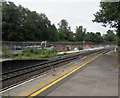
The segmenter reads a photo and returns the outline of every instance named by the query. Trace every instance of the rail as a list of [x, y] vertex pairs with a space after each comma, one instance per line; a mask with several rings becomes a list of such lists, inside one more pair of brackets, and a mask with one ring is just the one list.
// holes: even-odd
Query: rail
[[97, 53], [105, 53], [109, 51], [109, 49], [100, 49], [102, 50], [98, 50], [83, 52], [84, 53], [73, 54], [69, 56], [66, 56], [62, 58], [60, 58], [53, 60], [45, 62], [38, 64], [37, 64], [30, 66], [26, 67], [11, 71], [7, 72], [2, 74], [2, 81], [1, 79], [2, 85], [2, 90], [6, 89], [17, 84], [18, 84], [23, 81], [23, 82], [28, 79], [36, 75], [41, 74], [52, 69], [62, 65], [71, 61], [72, 60], [76, 59], [81, 56], [82, 57], [90, 54]]

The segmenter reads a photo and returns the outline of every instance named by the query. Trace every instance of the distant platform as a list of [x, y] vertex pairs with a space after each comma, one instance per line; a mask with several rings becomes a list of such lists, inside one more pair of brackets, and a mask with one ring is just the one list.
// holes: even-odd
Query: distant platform
[[14, 60], [12, 59], [0, 59], [0, 62], [11, 60]]
[[56, 54], [60, 54], [69, 53], [73, 53], [85, 51], [95, 50], [99, 49], [103, 49], [105, 47], [98, 47], [96, 48], [87, 48], [83, 50], [75, 50], [71, 51], [59, 52]]

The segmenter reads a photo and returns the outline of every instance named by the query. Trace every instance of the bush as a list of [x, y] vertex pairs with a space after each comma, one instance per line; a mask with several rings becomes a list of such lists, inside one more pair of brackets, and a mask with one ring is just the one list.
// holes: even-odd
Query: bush
[[83, 50], [83, 47], [78, 47], [79, 50]]
[[2, 49], [2, 57], [4, 58], [8, 58], [13, 56], [12, 53], [11, 49], [7, 46], [3, 46]]
[[21, 59], [25, 58], [34, 59], [47, 58], [53, 57], [56, 56], [56, 51], [54, 50], [47, 50], [41, 49], [37, 50], [31, 49], [25, 49], [22, 53], [18, 54], [18, 56], [14, 58]]
[[[57, 56], [61, 56], [66, 55], [66, 53], [64, 54], [57, 54], [57, 51], [54, 49], [50, 50], [38, 49], [40, 50], [32, 49], [28, 48], [30, 49], [26, 49], [22, 51], [23, 52], [18, 54], [18, 55], [12, 57], [12, 58], [17, 59], [38, 59], [45, 58], [49, 58]], [[9, 55], [5, 56], [6, 58], [10, 56], [7, 56]], [[8, 48], [7, 52], [9, 50]], [[4, 51], [5, 51], [5, 50], [4, 49]]]

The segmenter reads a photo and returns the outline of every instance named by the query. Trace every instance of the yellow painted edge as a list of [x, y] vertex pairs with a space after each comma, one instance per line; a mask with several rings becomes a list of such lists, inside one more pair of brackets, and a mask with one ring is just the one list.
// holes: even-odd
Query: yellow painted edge
[[35, 96], [47, 89], [58, 82], [65, 78], [71, 74], [79, 69], [92, 61], [96, 59], [100, 56], [103, 54], [101, 54], [97, 56], [85, 63], [84, 63], [80, 66], [74, 69], [70, 72], [61, 77], [49, 84], [37, 91], [29, 96], [28, 97], [28, 98], [32, 98], [32, 96]]

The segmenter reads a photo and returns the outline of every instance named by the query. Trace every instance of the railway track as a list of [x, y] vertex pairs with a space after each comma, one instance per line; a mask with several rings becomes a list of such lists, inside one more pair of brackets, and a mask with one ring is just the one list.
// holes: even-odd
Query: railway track
[[29, 79], [34, 76], [37, 75], [43, 74], [43, 73], [48, 71], [57, 67], [65, 64], [72, 61], [73, 60], [77, 59], [81, 57], [81, 58], [87, 55], [89, 55], [95, 53], [105, 53], [109, 51], [111, 49], [100, 49], [102, 50], [97, 50], [84, 52], [82, 53], [74, 54], [60, 58], [48, 61], [38, 64], [22, 68], [14, 70], [8, 72], [2, 73], [2, 81], [1, 79], [2, 85], [2, 90], [4, 90], [11, 87], [16, 85], [27, 80], [28, 79]]

